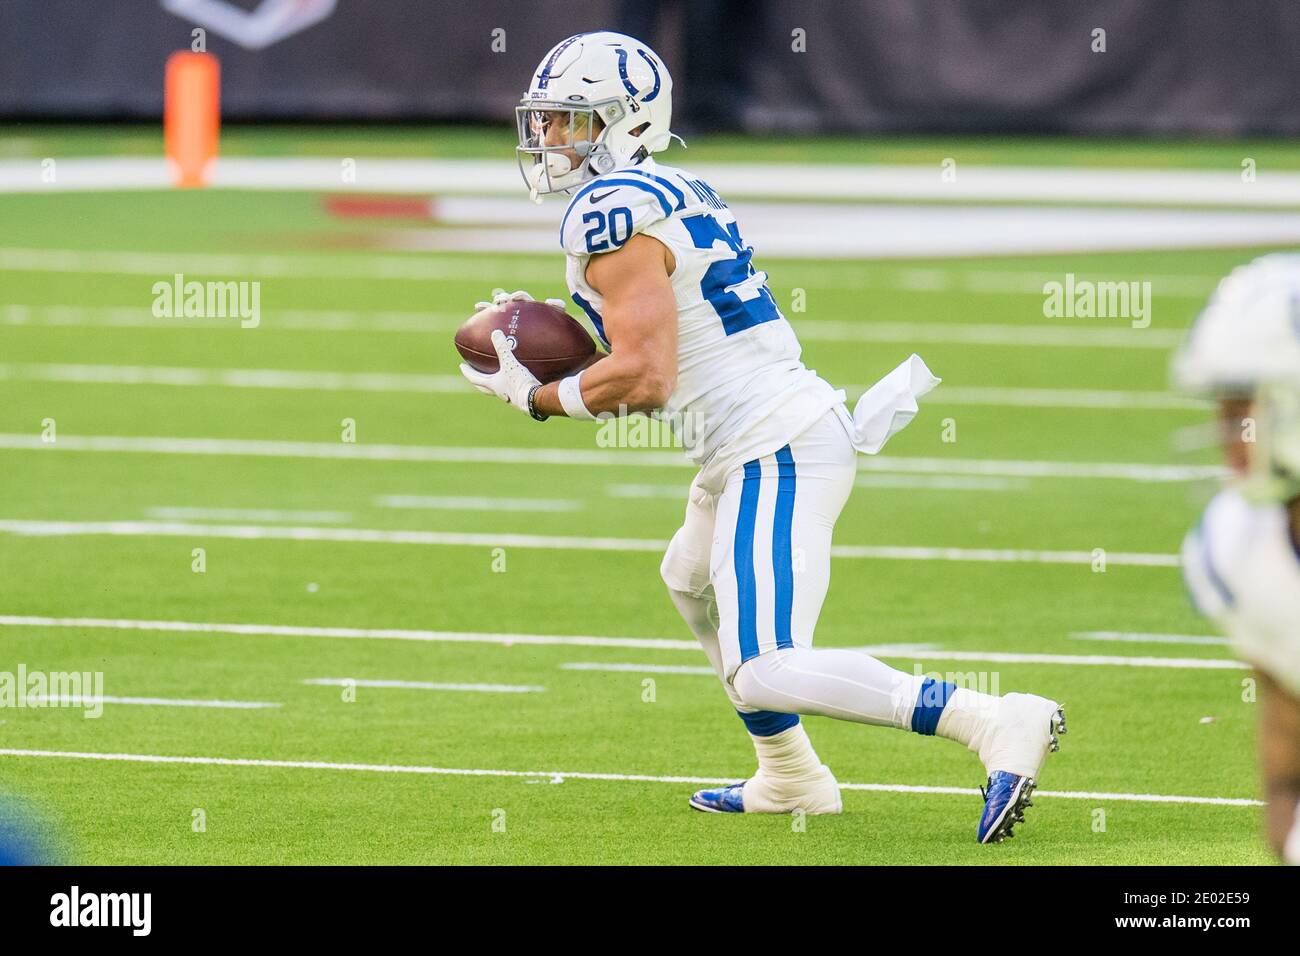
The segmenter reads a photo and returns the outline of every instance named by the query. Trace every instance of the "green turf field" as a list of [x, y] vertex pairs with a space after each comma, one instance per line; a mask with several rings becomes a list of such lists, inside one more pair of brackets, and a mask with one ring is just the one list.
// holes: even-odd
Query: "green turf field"
[[[1167, 391], [1168, 346], [1191, 321], [1218, 277], [1258, 249], [880, 262], [781, 261], [755, 253], [784, 309], [801, 289], [807, 310], [787, 312], [805, 341], [805, 362], [837, 385], [867, 385], [916, 350], [945, 381], [912, 424], [863, 475], [836, 531], [836, 545], [965, 550], [944, 561], [931, 551], [838, 558], [817, 641], [828, 646], [905, 645], [882, 653], [893, 665], [1051, 695], [1067, 703], [1070, 732], [1047, 765], [1030, 819], [1005, 846], [975, 845], [980, 795], [906, 788], [975, 788], [984, 781], [977, 758], [942, 740], [812, 718], [808, 730], [822, 757], [849, 788], [840, 818], [737, 818], [691, 813], [685, 801], [700, 780], [740, 780], [753, 769], [751, 744], [674, 611], [658, 579], [659, 549], [678, 525], [691, 472], [673, 449], [602, 449], [589, 425], [530, 422], [456, 383], [451, 331], [494, 286], [565, 295], [560, 256], [349, 252], [332, 241], [344, 229], [311, 193], [209, 192], [0, 195], [3, 247], [51, 253], [0, 271], [0, 671], [101, 671], [108, 697], [277, 704], [270, 708], [108, 703], [97, 720], [74, 708], [0, 708], [0, 792], [22, 798], [44, 821], [59, 858], [86, 863], [1268, 863], [1257, 807], [1152, 798], [1258, 798], [1248, 677], [1221, 644], [1091, 641], [1080, 634], [1211, 635], [1188, 605], [1171, 557], [1215, 485], [1170, 471], [1214, 464], [1212, 453], [1176, 451], [1172, 436], [1207, 416]], [[261, 324], [151, 316], [152, 284], [215, 254], [240, 256], [228, 277], [261, 281]], [[1152, 328], [1131, 330], [1128, 319], [1044, 319], [1041, 281], [1067, 273], [1154, 282]], [[1155, 166], [1212, 164], [1214, 151], [1038, 143], [982, 144], [981, 162]], [[153, 134], [33, 129], [0, 130], [7, 157], [153, 150]], [[483, 133], [338, 131], [375, 155], [482, 155]], [[235, 151], [297, 154], [330, 150], [324, 132], [236, 131]], [[346, 679], [511, 686], [513, 692], [307, 684]], [[1052, 323], [1119, 337], [1069, 346], [1030, 344]], [[203, 631], [141, 628], [148, 621], [250, 626]], [[903, 141], [862, 154], [865, 160], [908, 162]], [[885, 323], [938, 330], [925, 342], [883, 332]], [[746, 156], [786, 159], [789, 147], [748, 144]], [[661, 640], [535, 643], [537, 636]], [[395, 257], [415, 264], [404, 278], [381, 275]], [[725, 161], [739, 146], [723, 141], [700, 152]], [[88, 253], [141, 253], [106, 265]], [[1026, 654], [1104, 659], [1024, 662]], [[1029, 404], [992, 389], [1035, 390]], [[849, 160], [832, 142], [817, 157]]]

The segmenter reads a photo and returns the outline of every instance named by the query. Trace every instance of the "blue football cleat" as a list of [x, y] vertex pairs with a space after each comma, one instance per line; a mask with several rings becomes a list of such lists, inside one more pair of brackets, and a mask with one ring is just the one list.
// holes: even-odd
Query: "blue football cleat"
[[744, 813], [743, 792], [744, 781], [718, 788], [700, 790], [693, 794], [689, 802], [692, 808], [703, 812], [720, 813]]
[[1032, 805], [1031, 795], [1036, 785], [1034, 778], [1021, 776], [1004, 771], [995, 771], [988, 779], [986, 788], [980, 788], [985, 800], [985, 807], [978, 825], [977, 836], [980, 844], [997, 843], [1013, 836], [1013, 826], [1024, 821], [1024, 809]]

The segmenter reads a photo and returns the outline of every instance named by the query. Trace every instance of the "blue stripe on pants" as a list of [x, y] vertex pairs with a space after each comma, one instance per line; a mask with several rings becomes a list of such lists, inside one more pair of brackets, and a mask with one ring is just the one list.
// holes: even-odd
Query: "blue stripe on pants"
[[779, 649], [793, 647], [791, 632], [793, 585], [791, 530], [796, 487], [795, 463], [788, 444], [776, 452], [778, 467], [778, 487], [775, 505], [772, 541], [772, 556], [775, 591], [775, 605], [774, 620], [776, 645]]
[[753, 544], [756, 514], [760, 489], [761, 469], [758, 459], [744, 464], [744, 477], [734, 540], [734, 566], [737, 584], [738, 638], [742, 663], [759, 654], [756, 628], [756, 586], [753, 559]]

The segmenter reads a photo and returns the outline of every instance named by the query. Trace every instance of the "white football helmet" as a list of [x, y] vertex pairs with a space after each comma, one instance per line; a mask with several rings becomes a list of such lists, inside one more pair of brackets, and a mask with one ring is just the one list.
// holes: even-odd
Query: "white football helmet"
[[[666, 148], [670, 141], [672, 80], [661, 59], [646, 45], [630, 36], [604, 31], [575, 35], [557, 44], [540, 63], [516, 112], [519, 137], [517, 156], [523, 177], [534, 202], [543, 194], [570, 191], [581, 183]], [[576, 165], [570, 154], [580, 157]]]
[[1173, 379], [1180, 388], [1200, 394], [1219, 397], [1252, 397], [1255, 404], [1257, 446], [1242, 491], [1259, 500], [1285, 501], [1300, 494], [1300, 253], [1273, 253], [1233, 270], [1219, 285], [1195, 323], [1173, 362]]

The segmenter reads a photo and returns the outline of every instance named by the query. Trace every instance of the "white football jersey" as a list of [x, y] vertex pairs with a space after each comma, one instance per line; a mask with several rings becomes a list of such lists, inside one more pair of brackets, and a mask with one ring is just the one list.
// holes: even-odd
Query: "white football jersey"
[[618, 249], [638, 232], [652, 236], [671, 250], [676, 262], [671, 281], [678, 313], [678, 371], [676, 388], [658, 416], [670, 420], [689, 458], [703, 467], [705, 487], [720, 488], [726, 472], [742, 463], [772, 453], [803, 432], [830, 407], [843, 402], [845, 396], [804, 366], [797, 337], [766, 286], [767, 275], [751, 264], [753, 250], [743, 240], [731, 210], [708, 184], [684, 171], [647, 160], [594, 178], [575, 192], [565, 212], [559, 232], [567, 260], [567, 283], [574, 302], [586, 313], [606, 347], [602, 296], [585, 281], [590, 256]]
[[1198, 526], [1184, 540], [1182, 560], [1187, 587], [1198, 609], [1222, 628], [1242, 657], [1274, 678], [1294, 694], [1300, 695], [1300, 557], [1290, 537], [1288, 510], [1281, 504], [1254, 505], [1234, 489], [1223, 490], [1210, 502]]

